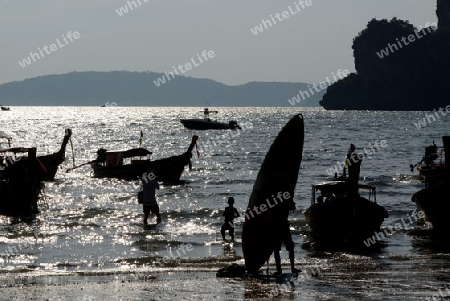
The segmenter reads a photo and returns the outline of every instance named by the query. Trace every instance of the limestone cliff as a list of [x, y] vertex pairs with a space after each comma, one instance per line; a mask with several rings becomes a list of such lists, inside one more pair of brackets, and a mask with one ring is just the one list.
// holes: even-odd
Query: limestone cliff
[[438, 1], [439, 31], [436, 23], [427, 25], [423, 28], [416, 28], [407, 22], [395, 18], [390, 21], [386, 20], [371, 20], [366, 27], [353, 41], [353, 47], [356, 72], [329, 87], [320, 104], [327, 109], [380, 110], [433, 110], [450, 104], [450, 100], [446, 92], [447, 88], [450, 84], [450, 23], [450, 0]]

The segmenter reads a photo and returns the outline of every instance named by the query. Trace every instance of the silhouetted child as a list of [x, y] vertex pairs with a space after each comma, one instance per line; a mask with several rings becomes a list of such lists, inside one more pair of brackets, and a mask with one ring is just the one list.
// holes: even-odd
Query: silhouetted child
[[228, 201], [229, 206], [225, 208], [225, 210], [223, 214], [224, 217], [225, 215], [225, 221], [221, 228], [221, 234], [224, 241], [225, 239], [225, 231], [229, 229], [229, 234], [232, 240], [234, 241], [234, 221], [233, 223], [234, 218], [238, 217], [240, 216], [236, 208], [233, 207], [234, 202], [234, 198], [229, 196]]

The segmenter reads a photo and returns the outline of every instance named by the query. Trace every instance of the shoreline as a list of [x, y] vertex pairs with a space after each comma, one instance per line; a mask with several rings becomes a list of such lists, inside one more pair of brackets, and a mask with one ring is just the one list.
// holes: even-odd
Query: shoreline
[[[45, 275], [13, 277], [15, 284], [0, 285], [1, 300], [37, 300], [60, 301], [70, 300], [89, 301], [106, 300], [110, 301], [135, 300], [244, 300], [248, 301], [281, 299], [314, 301], [321, 300], [426, 300], [447, 287], [446, 280], [449, 268], [441, 269], [443, 260], [430, 260], [426, 262], [419, 260], [406, 261], [401, 259], [385, 261], [381, 258], [366, 258], [364, 264], [355, 264], [351, 257], [347, 261], [327, 266], [322, 272], [302, 280], [278, 284], [273, 281], [266, 281], [250, 278], [216, 278], [216, 269], [201, 269], [197, 271], [176, 269], [144, 273], [136, 280], [117, 279], [111, 280], [112, 275], [70, 275], [49, 277]], [[51, 278], [59, 278], [57, 283], [43, 283], [53, 280]], [[308, 265], [300, 265], [301, 270], [308, 269]], [[443, 276], [441, 280], [436, 280], [436, 274]], [[120, 274], [127, 279], [127, 273]], [[282, 267], [287, 270], [287, 266]]]

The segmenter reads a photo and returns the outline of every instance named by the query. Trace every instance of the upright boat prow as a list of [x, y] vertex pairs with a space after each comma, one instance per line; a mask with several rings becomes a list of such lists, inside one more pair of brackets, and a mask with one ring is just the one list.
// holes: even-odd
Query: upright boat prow
[[44, 169], [38, 169], [37, 176], [38, 180], [43, 181], [50, 181], [54, 180], [59, 165], [64, 162], [65, 158], [65, 152], [67, 144], [71, 137], [72, 133], [71, 129], [66, 129], [64, 138], [59, 151], [55, 153], [47, 155], [42, 156], [38, 156], [37, 158]]
[[294, 190], [296, 185], [302, 157], [304, 137], [304, 123], [302, 114], [297, 114], [283, 127], [271, 146], [262, 164], [253, 188], [249, 201], [245, 216], [242, 237], [242, 245], [246, 268], [248, 273], [256, 273], [270, 257], [279, 239], [280, 235], [277, 230], [280, 220], [280, 212], [285, 210], [284, 206], [289, 204], [288, 200], [294, 198]]

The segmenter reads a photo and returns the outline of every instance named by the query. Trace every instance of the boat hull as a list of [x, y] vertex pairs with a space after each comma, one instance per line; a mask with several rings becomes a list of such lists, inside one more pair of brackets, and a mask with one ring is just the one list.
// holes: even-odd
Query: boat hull
[[66, 129], [66, 132], [62, 142], [60, 150], [58, 152], [51, 154], [37, 157], [40, 167], [36, 171], [36, 176], [39, 181], [53, 181], [58, 170], [59, 165], [63, 163], [65, 159], [65, 150], [70, 138], [71, 138], [72, 132], [70, 129]]
[[0, 181], [0, 193], [1, 197], [0, 208], [0, 214], [4, 215], [13, 216], [30, 216], [39, 213], [37, 203], [42, 186], [42, 184], [38, 181], [23, 181], [19, 183], [19, 185], [5, 181]]
[[412, 200], [415, 202], [418, 209], [424, 212], [426, 220], [431, 223], [435, 231], [450, 231], [450, 220], [448, 217], [448, 212], [450, 212], [450, 197], [448, 193], [448, 185], [441, 185], [423, 189], [413, 195]]
[[338, 198], [320, 203], [316, 203], [307, 209], [304, 213], [308, 225], [312, 231], [312, 236], [316, 242], [326, 244], [333, 244], [338, 242], [361, 243], [368, 238], [373, 236], [375, 232], [379, 231], [384, 219], [388, 217], [388, 212], [381, 206], [362, 197], [354, 199], [344, 198]]
[[[189, 129], [200, 130], [210, 130], [208, 129], [217, 130], [230, 129], [234, 129], [238, 128], [236, 123], [232, 121], [228, 123], [224, 123], [213, 121], [206, 120], [202, 119], [181, 119], [180, 121], [184, 126], [185, 127]], [[236, 124], [236, 126], [235, 127], [232, 125]]]
[[137, 163], [127, 164], [119, 166], [106, 166], [96, 163], [92, 163], [91, 166], [94, 172], [94, 177], [99, 178], [115, 178], [127, 180], [135, 180], [142, 177], [152, 171], [158, 176], [157, 180], [163, 182], [167, 182], [171, 183], [178, 182], [185, 168], [189, 164], [191, 156], [190, 152], [177, 156], [175, 156], [158, 160], [144, 162], [140, 161]]
[[[280, 212], [286, 212], [285, 204], [289, 204], [288, 199], [283, 202], [278, 198], [276, 206], [274, 198], [283, 193], [287, 193], [293, 198], [302, 156], [304, 133], [304, 127], [303, 118], [300, 114], [293, 117], [280, 132], [274, 141], [265, 157], [258, 174], [248, 203], [242, 235], [242, 245], [246, 268], [249, 273], [256, 273], [270, 257], [280, 239], [280, 231], [279, 226], [281, 223]], [[261, 206], [267, 206], [271, 209], [263, 211]], [[259, 214], [254, 210], [256, 207], [261, 209]]]
[[448, 213], [450, 209], [450, 195], [447, 188], [450, 186], [450, 167], [447, 162], [450, 162], [450, 136], [442, 136], [445, 152], [445, 161], [446, 165], [445, 174], [441, 175], [438, 181], [433, 182], [434, 185], [426, 185], [426, 188], [419, 191], [412, 196], [412, 201], [415, 202], [418, 209], [424, 212], [426, 220], [431, 223], [435, 231], [447, 233], [450, 229], [450, 220], [448, 216]]
[[42, 163], [45, 168], [45, 171], [42, 167], [37, 170], [37, 177], [39, 181], [53, 181], [55, 177], [58, 170], [59, 165], [64, 162], [65, 158], [64, 154], [55, 153], [55, 154], [48, 155], [44, 156], [38, 156], [38, 160]]
[[417, 166], [417, 169], [423, 181], [425, 182], [426, 188], [438, 185], [442, 185], [444, 183], [446, 176], [447, 170], [446, 172], [445, 164], [441, 164], [437, 165], [434, 167], [424, 164]]
[[[41, 189], [43, 188], [43, 184], [36, 179], [36, 171], [38, 168], [38, 163], [36, 160], [29, 157], [21, 157], [21, 159], [14, 162], [12, 165], [8, 166], [5, 172], [7, 176], [6, 180], [0, 180], [0, 214], [11, 216], [28, 217], [33, 215], [39, 213], [37, 203]], [[35, 148], [29, 150], [29, 155], [35, 156], [36, 150]]]

